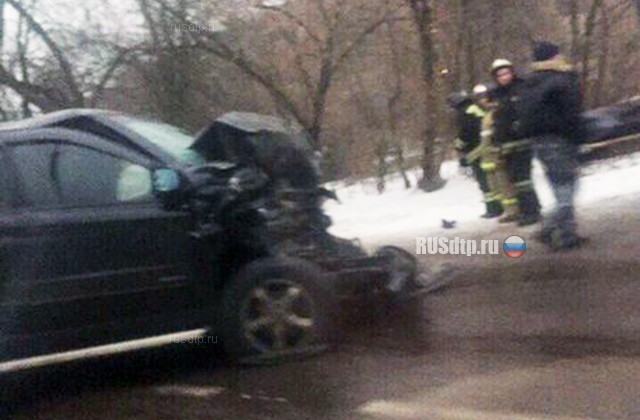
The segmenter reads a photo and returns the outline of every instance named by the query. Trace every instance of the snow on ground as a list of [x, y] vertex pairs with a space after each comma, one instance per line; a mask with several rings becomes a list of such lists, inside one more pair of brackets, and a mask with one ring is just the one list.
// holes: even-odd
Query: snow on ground
[[[396, 175], [388, 179], [385, 193], [378, 195], [375, 179], [368, 179], [353, 185], [337, 182], [326, 186], [336, 190], [341, 202], [332, 201], [325, 204], [325, 209], [333, 220], [332, 233], [345, 238], [361, 238], [364, 242], [381, 237], [409, 233], [413, 236], [423, 236], [441, 229], [442, 219], [455, 220], [458, 226], [467, 230], [475, 230], [493, 222], [484, 220], [479, 217], [484, 211], [482, 196], [475, 180], [463, 174], [455, 161], [448, 161], [442, 165], [441, 176], [448, 181], [444, 188], [432, 193], [425, 193], [415, 188], [405, 189], [401, 178]], [[612, 159], [588, 165], [583, 168], [577, 200], [578, 206], [601, 200], [640, 192], [640, 152], [623, 157]], [[552, 193], [540, 164], [536, 160], [534, 164], [533, 177], [544, 211], [552, 208], [554, 201]], [[410, 178], [415, 186], [420, 171], [410, 171]]]

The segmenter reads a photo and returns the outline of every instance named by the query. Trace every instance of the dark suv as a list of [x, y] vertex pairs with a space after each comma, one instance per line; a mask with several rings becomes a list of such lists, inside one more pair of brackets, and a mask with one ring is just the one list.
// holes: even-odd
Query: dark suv
[[[264, 247], [238, 252], [241, 232], [222, 228], [204, 232], [187, 201], [167, 206], [154, 183], [158, 174], [174, 174], [183, 184], [192, 170], [205, 162], [203, 156], [190, 148], [195, 138], [174, 126], [108, 111], [70, 110], [0, 126], [0, 372], [115, 351], [179, 341], [208, 334], [216, 334], [216, 341], [235, 357], [262, 360], [315, 350], [327, 341], [335, 302], [357, 290], [380, 293], [401, 275], [413, 280], [417, 274], [414, 262], [393, 252], [370, 257], [353, 246], [347, 253], [311, 257], [303, 252], [285, 253]], [[221, 185], [236, 181], [237, 164], [216, 162], [205, 165]]]

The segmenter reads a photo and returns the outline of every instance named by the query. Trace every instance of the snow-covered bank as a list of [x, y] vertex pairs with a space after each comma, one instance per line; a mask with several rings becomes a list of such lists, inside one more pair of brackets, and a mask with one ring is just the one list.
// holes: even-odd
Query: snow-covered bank
[[[333, 219], [332, 233], [348, 238], [359, 237], [366, 241], [372, 239], [406, 232], [414, 235], [421, 235], [440, 230], [442, 219], [455, 220], [458, 226], [466, 230], [495, 223], [478, 218], [484, 211], [482, 196], [475, 180], [460, 173], [457, 162], [452, 161], [443, 163], [441, 174], [448, 182], [442, 190], [431, 193], [425, 193], [414, 188], [405, 191], [402, 180], [399, 176], [393, 176], [388, 180], [385, 194], [377, 194], [374, 180], [366, 180], [358, 184], [347, 186], [341, 183], [335, 183], [329, 186], [337, 191], [341, 203], [328, 202], [324, 208]], [[640, 152], [632, 155], [596, 163], [583, 168], [578, 197], [578, 205], [630, 194], [640, 193]], [[536, 162], [534, 166], [534, 181], [542, 204], [545, 210], [553, 206], [553, 197], [541, 166]], [[420, 171], [416, 170], [409, 173], [414, 185]]]

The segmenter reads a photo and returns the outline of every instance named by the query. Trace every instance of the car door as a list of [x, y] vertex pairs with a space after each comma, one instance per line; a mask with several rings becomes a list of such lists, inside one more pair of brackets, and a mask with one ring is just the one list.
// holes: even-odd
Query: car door
[[12, 174], [8, 171], [7, 158], [2, 142], [0, 145], [0, 360], [7, 358], [9, 354], [9, 349], [10, 345], [9, 334], [13, 324], [13, 311], [7, 300], [9, 294], [8, 289], [11, 279], [9, 253], [11, 242], [16, 239], [17, 222], [12, 204], [13, 195], [12, 184], [10, 176]]
[[129, 150], [87, 135], [58, 129], [27, 135], [10, 143], [7, 151], [14, 168], [18, 183], [19, 211], [14, 220], [14, 231], [19, 236], [11, 245], [12, 264], [15, 274], [11, 279], [10, 306], [15, 320], [13, 332], [37, 338], [33, 347], [45, 352], [122, 340], [190, 327], [193, 321], [183, 316], [194, 305], [193, 282], [189, 262], [192, 252], [192, 245], [188, 235], [190, 219], [186, 213], [163, 211], [155, 201], [151, 189], [151, 161]]

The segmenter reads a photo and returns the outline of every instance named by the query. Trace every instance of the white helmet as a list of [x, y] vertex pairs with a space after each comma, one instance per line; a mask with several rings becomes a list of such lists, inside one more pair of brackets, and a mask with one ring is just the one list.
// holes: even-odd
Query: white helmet
[[489, 89], [487, 85], [481, 83], [476, 85], [473, 88], [473, 95], [476, 96], [487, 94], [489, 91]]
[[492, 74], [496, 72], [498, 70], [503, 68], [514, 67], [514, 65], [511, 61], [507, 59], [499, 58], [494, 61], [491, 66], [491, 72]]

